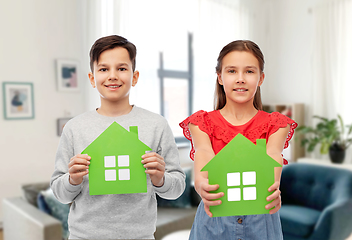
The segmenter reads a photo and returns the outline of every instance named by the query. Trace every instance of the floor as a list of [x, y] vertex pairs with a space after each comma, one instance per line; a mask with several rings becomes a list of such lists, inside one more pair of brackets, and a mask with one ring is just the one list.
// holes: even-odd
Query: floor
[[[0, 240], [4, 240], [3, 237], [3, 232], [4, 231], [0, 230]], [[347, 239], [345, 240], [352, 240], [352, 235]]]

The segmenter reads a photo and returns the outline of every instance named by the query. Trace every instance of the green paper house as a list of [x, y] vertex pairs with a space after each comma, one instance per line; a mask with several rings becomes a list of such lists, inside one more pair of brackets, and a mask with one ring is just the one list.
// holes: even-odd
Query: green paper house
[[91, 158], [89, 168], [89, 189], [90, 195], [123, 194], [147, 192], [147, 180], [144, 166], [141, 162], [142, 160], [141, 156], [152, 149], [138, 139], [138, 126], [131, 126], [128, 131], [116, 122], [114, 122], [81, 153], [83, 154], [88, 154]]
[[269, 203], [265, 198], [271, 194], [267, 189], [274, 183], [275, 179], [274, 168], [282, 166], [266, 153], [266, 139], [257, 139], [256, 145], [239, 133], [235, 138], [230, 141], [218, 154], [205, 165], [201, 171], [208, 171], [209, 184], [219, 184], [219, 188], [213, 193], [223, 192], [224, 196], [220, 199], [222, 203], [216, 206], [210, 206], [210, 210], [214, 217], [242, 215], [266, 214], [270, 212], [264, 207]]

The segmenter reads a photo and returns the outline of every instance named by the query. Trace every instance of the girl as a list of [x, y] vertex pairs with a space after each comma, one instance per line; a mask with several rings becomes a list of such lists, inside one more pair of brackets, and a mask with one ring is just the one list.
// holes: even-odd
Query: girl
[[224, 192], [216, 193], [209, 193], [219, 188], [219, 185], [209, 185], [207, 173], [199, 171], [229, 142], [239, 133], [240, 133], [256, 144], [256, 139], [266, 138], [267, 144], [267, 154], [282, 165], [283, 159], [281, 153], [283, 149], [287, 147], [297, 125], [293, 120], [279, 113], [275, 112], [270, 114], [263, 111], [260, 94], [260, 87], [264, 80], [264, 57], [259, 47], [254, 42], [241, 40], [229, 43], [222, 50], [219, 55], [216, 68], [217, 78], [215, 96], [215, 110], [210, 112], [198, 111], [180, 123], [185, 135], [192, 143], [191, 157], [194, 161], [195, 181], [195, 189], [202, 199], [197, 211], [189, 239], [205, 240], [222, 239], [250, 239], [271, 240], [282, 239], [281, 223], [277, 212], [281, 206], [280, 192], [279, 188], [281, 172], [281, 168], [275, 168], [275, 183], [267, 190], [272, 193], [267, 199], [266, 209], [271, 209], [269, 214], [222, 217], [212, 218], [212, 214], [208, 207], [221, 204], [220, 198], [224, 196]]

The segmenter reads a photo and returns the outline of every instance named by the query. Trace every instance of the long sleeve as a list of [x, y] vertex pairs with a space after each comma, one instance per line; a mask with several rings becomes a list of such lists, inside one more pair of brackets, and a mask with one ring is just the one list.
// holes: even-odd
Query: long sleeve
[[72, 141], [72, 137], [70, 137], [69, 131], [64, 131], [68, 128], [66, 126], [60, 139], [59, 145], [57, 150], [55, 164], [55, 169], [53, 174], [51, 178], [51, 187], [56, 198], [62, 203], [67, 204], [72, 202], [77, 196], [81, 192], [82, 184], [78, 185], [73, 185], [69, 183], [68, 165], [70, 158], [74, 156]]
[[157, 151], [157, 153], [163, 157], [165, 162], [165, 175], [164, 185], [160, 187], [154, 187], [155, 192], [161, 197], [167, 199], [171, 200], [176, 199], [181, 196], [185, 189], [185, 174], [180, 166], [179, 155], [177, 147], [171, 129], [165, 120], [162, 133]]

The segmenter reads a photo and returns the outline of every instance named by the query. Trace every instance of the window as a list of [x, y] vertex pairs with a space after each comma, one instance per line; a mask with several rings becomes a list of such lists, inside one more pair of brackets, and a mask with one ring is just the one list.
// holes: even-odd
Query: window
[[[227, 194], [228, 200], [229, 201], [241, 201], [241, 195], [242, 197], [243, 195], [243, 200], [256, 200], [256, 186], [255, 188], [256, 182], [256, 172], [254, 171], [250, 171], [248, 172], [243, 172], [242, 175], [242, 185], [247, 187], [245, 187], [241, 188], [241, 174], [240, 172], [230, 173], [227, 174], [227, 185], [228, 187], [232, 187], [236, 186], [238, 188], [228, 188]], [[241, 194], [242, 191], [242, 195]]]
[[[105, 181], [116, 181], [117, 177], [116, 170], [118, 170], [118, 180], [130, 180], [130, 176], [129, 161], [129, 156], [127, 155], [119, 155], [118, 158], [118, 168], [116, 168], [116, 157], [114, 156], [105, 156], [104, 159], [104, 167], [109, 168], [105, 170]], [[115, 168], [113, 169], [110, 168]]]
[[[137, 46], [136, 68], [141, 74], [137, 85], [131, 89], [130, 103], [154, 112], [162, 114], [161, 109], [165, 109], [165, 116], [168, 120], [177, 142], [185, 141], [182, 131], [178, 124], [187, 117], [197, 110], [211, 111], [213, 107], [213, 99], [216, 76], [214, 71], [219, 50], [228, 43], [236, 39], [250, 39], [249, 32], [250, 26], [248, 6], [237, 1], [229, 0], [222, 1], [206, 0], [192, 0], [168, 1], [154, 0], [150, 1], [136, 0], [121, 0], [117, 1], [107, 0], [102, 0], [99, 13], [101, 26], [98, 35], [118, 34], [126, 38]], [[162, 86], [158, 72], [160, 68], [160, 52], [164, 54], [164, 68], [168, 72], [163, 77], [164, 86]], [[187, 52], [189, 46], [187, 36], [188, 32], [193, 34], [192, 55], [193, 61], [191, 67]], [[96, 107], [99, 103], [95, 102], [89, 109]], [[177, 90], [173, 87], [176, 81], [178, 82]], [[98, 27], [92, 26], [92, 33]], [[174, 98], [178, 99], [178, 103], [175, 104]], [[97, 9], [94, 4], [91, 9]], [[176, 73], [176, 75], [167, 75], [170, 73]], [[189, 75], [181, 74], [185, 72]]]

